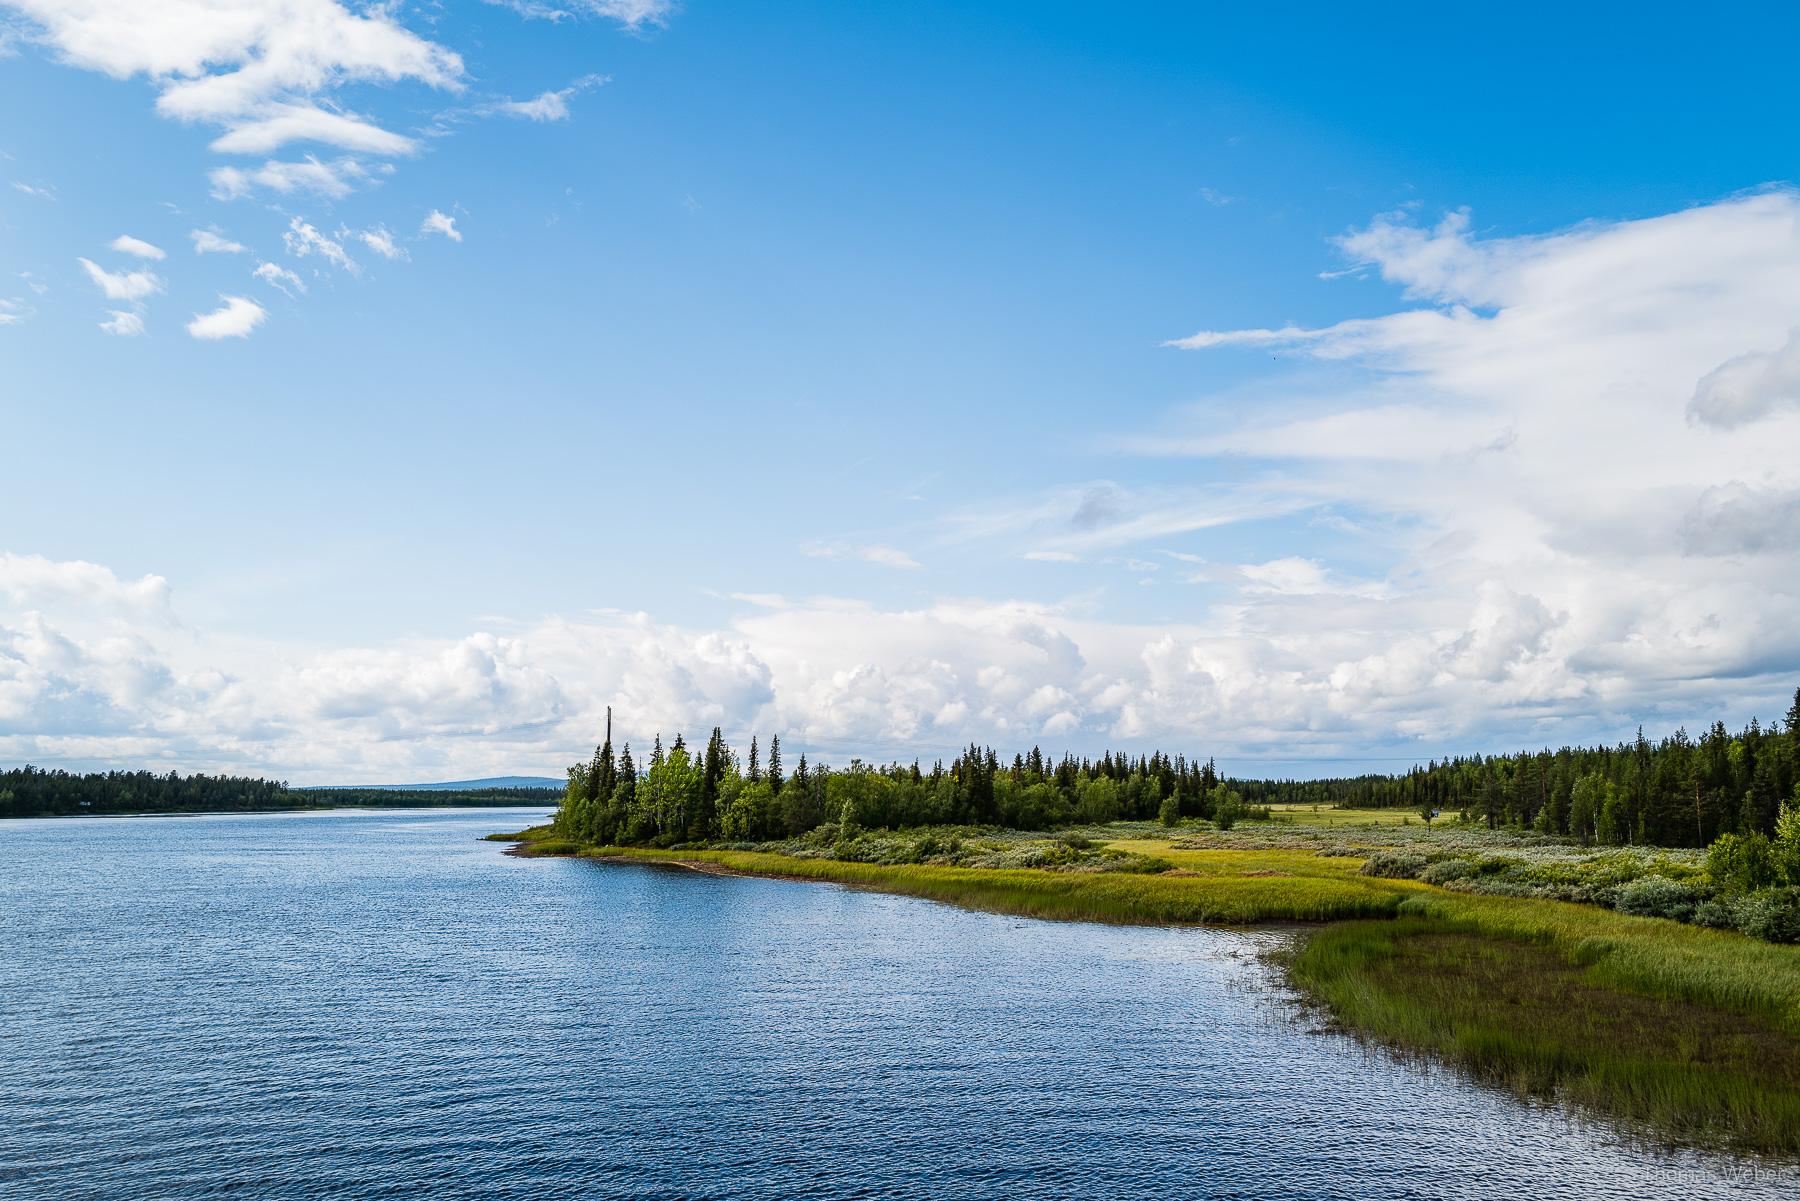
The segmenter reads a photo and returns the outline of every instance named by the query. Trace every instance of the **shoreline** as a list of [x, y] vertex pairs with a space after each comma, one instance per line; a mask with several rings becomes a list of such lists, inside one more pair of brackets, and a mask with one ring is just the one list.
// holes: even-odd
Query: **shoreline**
[[374, 805], [344, 804], [340, 805], [245, 809], [162, 811], [115, 811], [96, 813], [40, 814], [9, 816], [0, 821], [82, 820], [101, 820], [117, 818], [162, 817], [174, 818], [197, 817], [282, 815], [312, 813], [393, 811], [397, 812], [459, 810], [502, 810], [555, 809], [555, 801], [516, 804]]

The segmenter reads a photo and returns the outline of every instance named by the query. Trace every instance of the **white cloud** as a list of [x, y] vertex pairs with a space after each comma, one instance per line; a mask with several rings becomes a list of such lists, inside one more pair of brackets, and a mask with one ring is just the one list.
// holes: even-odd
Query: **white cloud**
[[802, 547], [802, 552], [810, 557], [832, 559], [852, 559], [901, 570], [922, 570], [922, 564], [905, 552], [886, 545], [854, 545], [842, 543], [812, 542]]
[[262, 281], [292, 297], [306, 292], [306, 286], [297, 274], [274, 263], [262, 261], [252, 272], [253, 277]]
[[220, 253], [229, 254], [247, 253], [248, 247], [224, 236], [216, 230], [206, 230], [196, 229], [189, 232], [196, 254]]
[[355, 275], [361, 269], [348, 255], [341, 243], [323, 234], [302, 218], [295, 217], [290, 220], [289, 228], [284, 234], [284, 243], [289, 253], [296, 257], [305, 257], [317, 255]]
[[664, 25], [677, 7], [675, 0], [487, 0], [488, 3], [502, 5], [528, 17], [561, 21], [577, 16], [592, 16], [613, 20], [633, 30], [648, 25]]
[[[1287, 556], [1260, 564], [1203, 566], [1196, 576], [1223, 591], [1208, 624], [1280, 653], [1307, 700], [1304, 721], [1358, 706], [1419, 737], [1504, 726], [1547, 742], [1602, 721], [1703, 716], [1701, 697], [1768, 695], [1800, 673], [1800, 637], [1784, 614], [1800, 608], [1800, 565], [1790, 531], [1799, 517], [1800, 360], [1792, 330], [1800, 310], [1800, 196], [1778, 190], [1637, 221], [1591, 223], [1548, 236], [1481, 239], [1464, 212], [1423, 228], [1389, 216], [1339, 241], [1348, 259], [1423, 304], [1327, 327], [1206, 331], [1173, 344], [1196, 349], [1277, 348], [1299, 362], [1244, 402], [1199, 406], [1192, 435], [1176, 427], [1126, 443], [1138, 452], [1235, 458], [1233, 493], [1322, 515], [1336, 552], [1385, 565], [1379, 579], [1341, 579], [1330, 556]], [[1330, 363], [1332, 392], [1314, 387], [1307, 360]]]
[[169, 607], [170, 589], [165, 577], [147, 574], [134, 581], [123, 580], [107, 567], [81, 560], [55, 561], [42, 556], [0, 552], [0, 597], [16, 610], [55, 608], [60, 612], [119, 611], [137, 614], [162, 613]]
[[[366, 230], [356, 231], [351, 234], [370, 249], [388, 260], [400, 260], [408, 257], [406, 251], [396, 243], [392, 234], [383, 226], [378, 226]], [[352, 231], [341, 231], [346, 234]]]
[[117, 336], [140, 336], [146, 332], [145, 322], [141, 315], [132, 311], [111, 310], [108, 320], [99, 323], [99, 328], [109, 334]]
[[259, 186], [283, 195], [304, 192], [332, 199], [342, 198], [372, 178], [369, 171], [357, 160], [347, 157], [326, 163], [311, 155], [300, 161], [267, 161], [257, 168], [222, 167], [213, 169], [208, 175], [214, 198], [228, 201], [250, 196]]
[[346, 150], [382, 156], [406, 156], [416, 153], [418, 146], [413, 138], [381, 129], [351, 115], [322, 109], [309, 104], [282, 104], [270, 107], [267, 115], [236, 127], [213, 142], [210, 147], [217, 152], [252, 155], [272, 153], [288, 143], [298, 141], [326, 143]]
[[575, 81], [565, 88], [544, 92], [533, 98], [523, 101], [507, 100], [492, 104], [486, 111], [538, 122], [566, 121], [570, 116], [568, 101], [576, 95], [609, 82], [608, 77], [592, 73]]
[[1800, 408], [1800, 328], [1790, 332], [1783, 346], [1768, 352], [1753, 351], [1733, 357], [1702, 377], [1686, 410], [1690, 421], [1726, 429], [1750, 423], [1782, 410]]
[[420, 230], [422, 236], [440, 234], [456, 242], [463, 241], [463, 235], [456, 227], [454, 218], [434, 208], [423, 220]]
[[266, 319], [266, 311], [251, 299], [237, 296], [222, 296], [223, 305], [218, 309], [202, 314], [196, 314], [186, 327], [188, 333], [198, 340], [217, 340], [227, 338], [245, 338]]
[[1028, 561], [1043, 562], [1072, 563], [1079, 562], [1080, 558], [1072, 552], [1056, 550], [1045, 550], [1039, 549], [1026, 552], [1022, 557]]
[[156, 109], [167, 117], [223, 127], [215, 150], [263, 154], [294, 140], [320, 142], [358, 151], [391, 154], [410, 150], [411, 140], [323, 102], [343, 84], [416, 82], [453, 92], [462, 88], [463, 66], [458, 54], [406, 30], [385, 5], [354, 11], [335, 0], [160, 0], [154, 4], [135, 0], [0, 0], [35, 22], [66, 63], [121, 78], [147, 76], [158, 90]]
[[105, 297], [110, 300], [137, 301], [162, 291], [164, 287], [163, 281], [157, 276], [147, 271], [137, 271], [116, 273], [108, 271], [82, 256], [77, 260]]
[[0, 298], [0, 326], [19, 325], [32, 314], [33, 310], [21, 300], [15, 299]]
[[162, 260], [167, 256], [162, 249], [140, 239], [127, 235], [120, 235], [110, 245], [111, 250], [150, 260]]
[[54, 190], [46, 186], [38, 186], [15, 180], [11, 182], [13, 188], [21, 193], [41, 199], [55, 200]]

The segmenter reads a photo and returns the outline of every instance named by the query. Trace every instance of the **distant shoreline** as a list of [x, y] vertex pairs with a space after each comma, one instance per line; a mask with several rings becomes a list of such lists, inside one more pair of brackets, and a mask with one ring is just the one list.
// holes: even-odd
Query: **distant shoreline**
[[152, 810], [62, 813], [43, 813], [12, 815], [0, 820], [43, 820], [169, 817], [245, 816], [356, 811], [405, 811], [555, 808], [555, 798], [542, 801], [515, 801], [487, 800], [466, 802], [442, 801], [419, 804], [389, 803], [347, 803], [248, 809]]

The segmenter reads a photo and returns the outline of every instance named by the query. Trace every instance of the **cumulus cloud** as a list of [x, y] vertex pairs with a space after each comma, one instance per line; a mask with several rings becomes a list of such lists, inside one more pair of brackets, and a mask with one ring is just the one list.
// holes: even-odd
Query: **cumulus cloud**
[[120, 78], [147, 77], [157, 89], [156, 109], [166, 117], [224, 128], [213, 148], [224, 152], [266, 153], [292, 141], [318, 142], [352, 150], [394, 154], [412, 149], [411, 139], [328, 104], [328, 98], [343, 84], [415, 82], [454, 92], [462, 87], [463, 65], [459, 55], [402, 27], [394, 10], [381, 6], [354, 11], [336, 0], [237, 0], [226, 6], [211, 0], [163, 0], [151, 5], [132, 0], [0, 0], [38, 25], [41, 37], [69, 64]]
[[461, 242], [464, 236], [456, 227], [454, 218], [434, 208], [423, 220], [420, 230], [422, 236], [439, 234], [455, 242]]
[[[1334, 536], [1333, 553], [1385, 565], [1378, 578], [1346, 581], [1313, 556], [1200, 567], [1194, 578], [1220, 590], [1210, 625], [1290, 655], [1291, 678], [1310, 698], [1293, 713], [1298, 723], [1357, 707], [1392, 716], [1392, 729], [1421, 737], [1505, 723], [1549, 741], [1621, 714], [1691, 719], [1708, 707], [1694, 698], [1779, 693], [1800, 673], [1800, 640], [1783, 614], [1800, 604], [1800, 568], [1792, 554], [1800, 473], [1789, 448], [1800, 443], [1800, 356], [1792, 330], [1800, 310], [1800, 196], [1775, 190], [1642, 220], [1592, 223], [1545, 236], [1483, 238], [1464, 211], [1425, 226], [1389, 215], [1337, 242], [1350, 265], [1389, 282], [1415, 303], [1390, 314], [1324, 326], [1205, 331], [1170, 344], [1192, 350], [1276, 349], [1288, 357], [1250, 394], [1199, 406], [1198, 420], [1124, 442], [1136, 452], [1234, 461], [1232, 495], [1293, 504]], [[1312, 363], [1330, 364], [1331, 392], [1312, 386]]]
[[115, 336], [139, 336], [147, 331], [142, 315], [131, 311], [111, 310], [107, 320], [98, 323], [101, 330]]
[[207, 254], [211, 253], [232, 254], [246, 253], [248, 248], [244, 245], [228, 238], [215, 229], [204, 230], [196, 229], [189, 232], [196, 254]]
[[1800, 408], [1800, 328], [1791, 332], [1784, 344], [1774, 351], [1754, 351], [1735, 356], [1700, 378], [1687, 408], [1689, 421], [1727, 430], [1752, 422], [1779, 411]]
[[149, 271], [109, 272], [85, 257], [77, 260], [89, 277], [108, 300], [137, 301], [164, 290], [163, 280]]
[[192, 337], [201, 340], [218, 340], [226, 338], [245, 338], [266, 319], [266, 311], [254, 301], [240, 296], [221, 296], [223, 303], [218, 309], [194, 316], [185, 327]]
[[150, 260], [163, 260], [166, 256], [164, 251], [152, 244], [129, 235], [120, 235], [110, 245], [111, 250]]

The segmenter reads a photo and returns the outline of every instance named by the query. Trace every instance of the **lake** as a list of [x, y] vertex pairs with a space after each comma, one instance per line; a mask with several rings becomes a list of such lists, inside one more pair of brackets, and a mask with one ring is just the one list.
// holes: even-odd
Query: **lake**
[[1300, 1013], [1261, 954], [1288, 934], [1057, 923], [998, 916], [833, 886], [706, 876], [669, 868], [510, 858], [480, 835], [526, 825], [542, 811], [438, 810], [0, 822], [0, 1034], [0, 1198], [17, 1199], [265, 1197], [998, 1198], [1495, 1198], [1794, 1197], [1800, 1174], [1710, 1157], [1652, 1152], [1566, 1115], [1367, 1051]]

